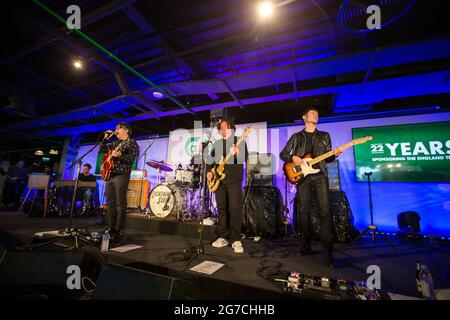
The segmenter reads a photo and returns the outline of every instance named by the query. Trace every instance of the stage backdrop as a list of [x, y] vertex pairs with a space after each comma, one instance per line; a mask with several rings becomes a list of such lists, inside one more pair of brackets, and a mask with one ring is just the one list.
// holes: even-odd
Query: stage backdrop
[[[184, 166], [189, 163], [193, 155], [199, 152], [199, 144], [208, 140], [210, 128], [199, 128], [190, 130], [182, 129], [171, 131], [169, 137], [168, 155], [167, 162], [174, 164], [180, 164]], [[246, 139], [246, 142], [249, 152], [267, 153], [267, 126], [266, 122], [261, 122], [259, 123], [255, 123], [236, 125], [236, 135], [240, 137], [247, 127], [252, 127], [253, 129]], [[221, 138], [217, 128], [214, 128], [211, 140], [211, 146], [216, 140]]]
[[[375, 224], [383, 231], [397, 231], [397, 213], [412, 210], [418, 212], [421, 217], [421, 225], [424, 234], [450, 236], [450, 183], [446, 182], [373, 182], [372, 191]], [[342, 190], [346, 192], [355, 218], [356, 228], [363, 229], [370, 223], [369, 214], [369, 203], [367, 181], [357, 182], [353, 149], [347, 149], [339, 158], [339, 165]], [[435, 122], [450, 121], [450, 112], [436, 114], [395, 117], [319, 124], [318, 129], [331, 133], [333, 148], [352, 140], [352, 128]], [[292, 202], [296, 189], [289, 185], [286, 191], [284, 177], [281, 170], [282, 163], [279, 158], [279, 154], [289, 138], [294, 133], [303, 129], [303, 125], [272, 128], [267, 130], [267, 151], [275, 155], [276, 161], [276, 176], [275, 183], [280, 189], [283, 196], [288, 195], [286, 200], [289, 205], [289, 215], [292, 216]], [[147, 153], [147, 159], [162, 160], [167, 161], [169, 138], [158, 138]], [[95, 165], [98, 150], [94, 150], [92, 154], [85, 158], [85, 162]], [[139, 140], [140, 155], [153, 140]], [[156, 179], [154, 170], [146, 166], [153, 188], [155, 185]], [[81, 146], [80, 152], [88, 151], [89, 146]], [[143, 168], [143, 158], [137, 164], [138, 169]], [[260, 152], [266, 152], [262, 149], [256, 149]], [[244, 128], [248, 125], [242, 125], [238, 127]]]

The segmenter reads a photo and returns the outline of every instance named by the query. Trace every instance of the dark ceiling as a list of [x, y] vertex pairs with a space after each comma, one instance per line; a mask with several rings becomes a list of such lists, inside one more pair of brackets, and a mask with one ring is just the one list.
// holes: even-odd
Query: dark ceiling
[[[340, 26], [337, 17], [342, 1], [317, 0], [272, 1], [278, 5], [271, 20], [262, 22], [255, 13], [258, 1], [228, 0], [197, 1], [187, 0], [143, 1], [45, 0], [40, 2], [65, 19], [67, 6], [75, 4], [81, 8], [81, 31], [124, 62], [120, 63], [77, 33], [69, 30], [59, 21], [32, 1], [0, 1], [0, 30], [3, 44], [0, 54], [0, 119], [2, 130], [0, 142], [4, 152], [38, 146], [52, 146], [64, 141], [64, 136], [79, 133], [84, 143], [96, 140], [99, 133], [122, 119], [132, 121], [137, 137], [158, 133], [163, 135], [176, 128], [192, 128], [194, 120], [202, 120], [207, 126], [212, 109], [225, 108], [227, 115], [235, 118], [238, 123], [268, 121], [269, 125], [292, 123], [297, 119], [301, 108], [312, 105], [320, 108], [322, 116], [366, 114], [371, 117], [384, 110], [413, 113], [429, 106], [437, 106], [440, 112], [449, 108], [450, 88], [432, 88], [411, 92], [406, 87], [412, 76], [436, 78], [440, 73], [450, 71], [450, 58], [448, 18], [449, 2], [445, 0], [425, 1], [375, 1], [386, 4], [381, 15], [399, 18], [376, 31], [352, 33]], [[404, 79], [401, 92], [378, 98], [364, 96], [358, 103], [345, 99], [343, 90], [354, 90], [354, 85], [386, 85], [393, 79]], [[14, 101], [29, 113], [25, 116], [4, 109]], [[160, 100], [151, 94], [157, 90], [151, 83], [161, 88], [166, 95]], [[84, 62], [83, 70], [75, 70], [72, 64], [76, 58]], [[369, 4], [374, 1], [349, 1], [355, 5]], [[351, 19], [358, 19], [358, 14], [352, 13]], [[412, 4], [402, 16], [401, 12]]]

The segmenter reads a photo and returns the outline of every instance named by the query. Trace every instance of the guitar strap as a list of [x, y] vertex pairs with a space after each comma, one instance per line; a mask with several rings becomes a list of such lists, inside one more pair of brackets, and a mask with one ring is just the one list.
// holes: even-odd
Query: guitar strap
[[[118, 143], [113, 149], [114, 150], [122, 151], [121, 149], [123, 145], [128, 139], [127, 140], [123, 140]], [[114, 164], [116, 164], [116, 159], [118, 159], [114, 157], [110, 160], [113, 161]]]
[[[228, 153], [228, 150], [226, 150], [226, 141], [225, 139], [221, 139], [223, 140], [222, 145], [222, 154], [224, 158]], [[236, 136], [233, 137], [234, 141], [234, 144], [236, 144], [238, 139], [237, 138]], [[235, 156], [233, 156], [233, 163], [234, 165], [237, 160]], [[227, 162], [226, 164], [228, 164]]]
[[313, 156], [314, 154], [314, 149], [315, 143], [316, 131], [318, 130], [315, 130], [313, 134], [311, 143], [312, 145], [312, 149], [311, 149], [312, 151]]

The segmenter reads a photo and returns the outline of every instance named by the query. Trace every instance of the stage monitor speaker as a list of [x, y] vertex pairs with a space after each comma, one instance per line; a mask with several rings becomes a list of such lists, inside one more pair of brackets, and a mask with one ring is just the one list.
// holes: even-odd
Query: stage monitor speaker
[[68, 273], [68, 266], [79, 266], [82, 277], [88, 277], [94, 281], [96, 280], [104, 261], [99, 254], [95, 252], [79, 251], [11, 251], [4, 249], [0, 257], [0, 299], [39, 299], [52, 300], [79, 299], [84, 292], [80, 289], [69, 290], [67, 286], [67, 281], [74, 271]]
[[397, 215], [398, 226], [400, 230], [411, 233], [418, 233], [421, 231], [420, 224], [420, 219], [421, 219], [418, 213], [413, 211], [406, 211], [408, 212], [403, 212]]
[[138, 203], [139, 203], [139, 192], [141, 189], [141, 181], [142, 183], [141, 205], [140, 207], [144, 209], [147, 205], [148, 197], [150, 187], [150, 183], [147, 179], [142, 182], [142, 180], [130, 180], [128, 187], [127, 196], [127, 207], [130, 208], [137, 208], [139, 207]]
[[114, 264], [105, 265], [100, 274], [93, 294], [92, 299], [97, 300], [188, 300], [195, 299], [197, 293], [194, 286], [190, 282], [180, 279], [132, 268]]

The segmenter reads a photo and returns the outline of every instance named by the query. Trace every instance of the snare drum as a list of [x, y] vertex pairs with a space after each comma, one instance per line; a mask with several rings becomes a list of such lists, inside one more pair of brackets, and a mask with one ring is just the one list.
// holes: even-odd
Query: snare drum
[[179, 219], [179, 215], [183, 213], [186, 208], [186, 195], [185, 191], [180, 188], [172, 183], [163, 183], [153, 188], [150, 194], [149, 204], [151, 212], [157, 217], [164, 218], [170, 215], [176, 215]]

